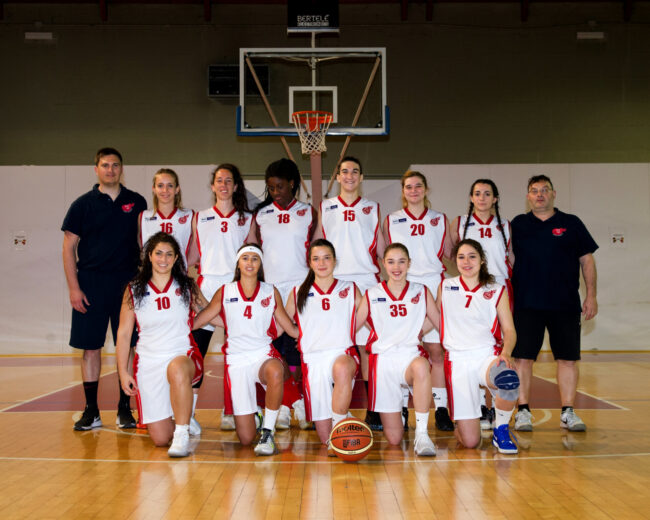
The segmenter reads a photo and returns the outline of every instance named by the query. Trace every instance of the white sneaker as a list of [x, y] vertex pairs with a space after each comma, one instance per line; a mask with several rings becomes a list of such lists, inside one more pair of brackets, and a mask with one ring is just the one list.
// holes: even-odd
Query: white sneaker
[[273, 433], [270, 429], [263, 429], [262, 434], [260, 440], [254, 449], [255, 454], [258, 456], [269, 456], [278, 453], [274, 440]]
[[531, 412], [526, 409], [522, 409], [515, 414], [515, 422], [514, 429], [517, 431], [524, 431], [529, 432], [533, 430], [533, 426], [532, 421], [533, 417]]
[[291, 416], [290, 408], [285, 405], [281, 405], [275, 426], [277, 430], [286, 430], [290, 428]]
[[255, 422], [256, 428], [257, 431], [260, 432], [263, 424], [264, 417], [264, 413], [263, 409], [259, 406], [258, 405], [257, 410], [257, 411], [254, 415]]
[[190, 454], [189, 439], [189, 432], [185, 430], [175, 430], [172, 442], [167, 454], [171, 457], [185, 457]]
[[416, 455], [421, 456], [436, 456], [436, 449], [434, 443], [426, 433], [416, 433], [414, 448]]
[[294, 402], [292, 406], [294, 410], [295, 417], [299, 424], [300, 430], [306, 430], [312, 428], [312, 422], [306, 420], [306, 411], [305, 406], [304, 399], [301, 399], [295, 402]]
[[585, 423], [581, 420], [572, 407], [568, 407], [561, 415], [561, 427], [569, 430], [570, 431], [579, 432], [586, 431], [586, 427]]
[[202, 431], [201, 425], [200, 424], [193, 415], [192, 417], [191, 415], [189, 426], [189, 435], [194, 436], [200, 436]]
[[235, 429], [235, 424], [234, 415], [228, 415], [222, 412], [221, 422], [220, 429], [223, 431], [234, 431]]

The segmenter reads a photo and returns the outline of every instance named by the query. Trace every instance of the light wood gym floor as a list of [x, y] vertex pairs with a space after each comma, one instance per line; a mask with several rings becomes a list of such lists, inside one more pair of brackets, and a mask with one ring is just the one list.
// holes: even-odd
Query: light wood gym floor
[[[73, 418], [83, 406], [78, 357], [0, 357], [0, 519], [31, 518], [188, 519], [201, 518], [276, 519], [285, 518], [388, 519], [409, 518], [518, 518], [650, 518], [650, 353], [619, 353], [615, 354], [583, 354], [577, 411], [589, 427], [586, 433], [568, 433], [559, 427], [559, 403], [554, 377], [555, 366], [545, 354], [536, 365], [532, 405], [536, 431], [519, 435], [519, 456], [498, 455], [487, 438], [479, 450], [460, 449], [451, 434], [430, 430], [439, 451], [436, 458], [416, 459], [412, 450], [413, 429], [400, 447], [390, 449], [380, 433], [375, 435], [375, 445], [367, 459], [352, 465], [327, 457], [314, 432], [293, 429], [277, 433], [280, 455], [257, 459], [250, 448], [239, 447], [234, 432], [220, 432], [222, 357], [209, 355], [205, 366], [208, 373], [196, 413], [204, 431], [190, 458], [169, 460], [165, 449], [154, 448], [145, 432], [115, 429], [117, 382], [113, 357], [106, 356], [99, 392], [104, 427], [90, 432], [73, 432]], [[358, 385], [352, 406], [363, 408], [362, 385]]]

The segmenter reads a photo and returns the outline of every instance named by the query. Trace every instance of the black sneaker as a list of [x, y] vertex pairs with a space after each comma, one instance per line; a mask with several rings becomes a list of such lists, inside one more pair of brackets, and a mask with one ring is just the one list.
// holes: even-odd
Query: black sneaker
[[99, 412], [97, 408], [90, 409], [87, 405], [81, 417], [74, 425], [74, 430], [79, 431], [85, 431], [101, 427], [102, 423]]
[[121, 429], [135, 429], [137, 426], [137, 422], [134, 417], [130, 409], [130, 408], [119, 407], [117, 412], [116, 421], [116, 425]]
[[409, 412], [407, 407], [403, 407], [401, 412], [402, 416], [404, 431], [408, 431], [409, 429], [408, 418], [409, 420]]
[[376, 431], [383, 431], [383, 426], [380, 418], [379, 413], [372, 411], [368, 410], [365, 418], [365, 422], [367, 423], [371, 430]]
[[486, 405], [481, 405], [480, 430], [492, 430], [492, 416], [491, 411]]
[[435, 420], [436, 428], [441, 431], [454, 431], [454, 425], [450, 418], [447, 408], [443, 407], [438, 407], [435, 412]]

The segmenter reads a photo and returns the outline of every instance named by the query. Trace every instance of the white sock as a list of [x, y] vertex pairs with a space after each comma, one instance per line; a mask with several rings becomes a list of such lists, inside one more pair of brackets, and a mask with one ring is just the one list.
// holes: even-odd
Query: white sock
[[438, 388], [434, 387], [432, 390], [435, 409], [441, 408], [447, 408], [448, 401], [446, 388]]
[[486, 406], [487, 408], [486, 399], [486, 392], [485, 388], [481, 387], [480, 390], [481, 402], [481, 406]]
[[408, 387], [402, 387], [403, 407], [408, 408], [410, 395], [410, 391]]
[[175, 433], [177, 432], [184, 431], [187, 433], [189, 433], [189, 424], [182, 425], [178, 424], [176, 424], [175, 427]]
[[495, 420], [495, 424], [497, 428], [502, 425], [506, 424], [505, 425], [509, 424], [511, 418], [514, 410], [506, 411], [495, 408], [496, 415]]
[[193, 403], [192, 412], [192, 416], [194, 416], [197, 402], [198, 398], [198, 393], [194, 393], [193, 396]]
[[416, 434], [423, 433], [427, 434], [428, 426], [429, 412], [422, 413], [415, 411], [416, 421]]
[[263, 427], [264, 429], [268, 429], [272, 431], [274, 430], [277, 417], [279, 413], [279, 409], [277, 410], [272, 410], [265, 408]]
[[333, 411], [332, 412], [332, 425], [335, 426], [339, 422], [347, 418], [347, 414], [338, 414]]

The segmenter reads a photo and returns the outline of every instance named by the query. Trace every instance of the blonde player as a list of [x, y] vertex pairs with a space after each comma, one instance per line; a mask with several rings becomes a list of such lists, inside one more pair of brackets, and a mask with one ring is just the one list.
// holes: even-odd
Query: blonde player
[[[159, 231], [146, 242], [142, 264], [136, 277], [126, 289], [122, 305], [116, 348], [118, 370], [123, 390], [130, 396], [136, 396], [140, 418], [148, 427], [149, 434], [156, 446], [165, 446], [174, 438], [168, 452], [171, 457], [183, 457], [190, 454], [189, 437], [189, 423], [192, 410], [192, 382], [201, 376], [203, 369], [203, 359], [191, 338], [191, 303], [201, 299], [198, 289], [192, 279], [187, 276], [181, 256], [179, 245], [173, 237]], [[128, 364], [131, 335], [135, 324], [139, 334], [134, 363], [134, 375], [129, 375]]]
[[386, 247], [383, 261], [389, 280], [368, 289], [356, 315], [357, 329], [367, 322], [371, 329], [367, 347], [369, 352], [369, 408], [380, 414], [385, 436], [390, 444], [395, 445], [401, 441], [404, 432], [401, 417], [403, 388], [407, 387], [412, 391], [416, 418], [415, 453], [420, 456], [436, 456], [435, 447], [427, 432], [430, 405], [432, 397], [430, 367], [424, 351], [419, 345], [419, 337], [426, 318], [437, 328], [439, 321], [439, 314], [433, 297], [424, 285], [407, 281], [407, 272], [411, 262], [407, 248], [398, 242]]
[[178, 176], [175, 171], [167, 168], [161, 168], [154, 174], [152, 190], [153, 196], [153, 209], [141, 212], [139, 216], [139, 239], [141, 248], [154, 233], [161, 231], [172, 235], [179, 244], [185, 266], [188, 269], [187, 256], [191, 247], [193, 210], [183, 208], [180, 184]]
[[[409, 281], [425, 285], [430, 292], [435, 295], [439, 285], [444, 278], [445, 267], [442, 261], [443, 256], [450, 258], [452, 246], [446, 214], [430, 209], [427, 180], [420, 172], [408, 170], [401, 178], [403, 208], [387, 216], [384, 222], [384, 234], [387, 244], [398, 242], [406, 246], [412, 258], [407, 277]], [[427, 350], [432, 367], [431, 371], [436, 427], [443, 431], [453, 431], [453, 423], [450, 419], [447, 407], [447, 399], [444, 374], [444, 355], [438, 331], [434, 328], [422, 338], [424, 348]], [[406, 394], [403, 415], [408, 418], [408, 394]]]
[[[190, 253], [190, 263], [198, 260], [198, 283], [204, 295], [209, 301], [219, 288], [233, 280], [237, 252], [240, 246], [245, 242], [251, 228], [252, 216], [248, 206], [246, 190], [242, 176], [238, 168], [234, 164], [224, 163], [217, 166], [212, 173], [211, 182], [211, 189], [214, 194], [214, 206], [198, 212], [193, 221], [192, 226], [195, 248]], [[203, 328], [193, 331], [194, 338], [203, 356], [207, 353], [214, 328], [209, 324]], [[222, 414], [221, 430], [235, 430], [234, 416]], [[195, 408], [202, 379], [194, 387], [194, 408]], [[193, 416], [192, 427], [199, 426]]]
[[[294, 286], [299, 285], [308, 273], [307, 258], [307, 251], [313, 236], [317, 217], [316, 213], [312, 206], [296, 199], [300, 186], [300, 174], [297, 166], [293, 161], [283, 158], [268, 165], [265, 174], [266, 191], [264, 200], [257, 206], [248, 242], [256, 242], [261, 244], [265, 257], [265, 278], [277, 288], [285, 305]], [[300, 377], [300, 355], [297, 349], [295, 340], [283, 333], [274, 343], [275, 348], [279, 351], [289, 367], [293, 368], [295, 377], [286, 378], [282, 405], [277, 424], [277, 429], [288, 429], [290, 425], [292, 407], [301, 429], [307, 429], [312, 425], [306, 418], [305, 405], [301, 391], [297, 381]]]
[[345, 418], [349, 410], [355, 378], [360, 362], [355, 346], [355, 308], [361, 303], [361, 296], [354, 283], [335, 279], [333, 274], [336, 263], [336, 254], [333, 245], [325, 239], [317, 239], [311, 245], [309, 251], [309, 271], [303, 283], [292, 290], [287, 305], [287, 313], [294, 318], [300, 330], [297, 344], [301, 354], [307, 419], [313, 421], [321, 442], [327, 444], [332, 427]]
[[[340, 185], [340, 193], [338, 197], [327, 199], [321, 203], [319, 215], [318, 237], [328, 239], [338, 252], [338, 259], [334, 274], [337, 279], [354, 282], [362, 293], [378, 283], [380, 269], [378, 261], [383, 255], [385, 246], [383, 234], [379, 232], [381, 219], [379, 204], [359, 196], [363, 175], [361, 163], [357, 158], [347, 156], [340, 160], [338, 167], [337, 180]], [[356, 342], [360, 351], [362, 374], [368, 391], [368, 358], [364, 348], [368, 339], [368, 328], [357, 331]], [[373, 430], [382, 430], [382, 424], [377, 414], [368, 409], [366, 421]]]
[[256, 436], [255, 416], [257, 409], [255, 384], [260, 383], [266, 390], [266, 407], [261, 437], [255, 448], [256, 455], [272, 455], [277, 453], [273, 434], [283, 394], [284, 367], [277, 352], [270, 343], [278, 334], [276, 322], [292, 337], [298, 337], [298, 329], [286, 314], [278, 291], [270, 284], [264, 282], [263, 255], [261, 248], [255, 243], [240, 247], [237, 256], [234, 281], [225, 285], [218, 290], [207, 307], [196, 318], [195, 327], [200, 327], [219, 316], [226, 330], [226, 340], [222, 349], [224, 355], [225, 413], [234, 413], [237, 434], [242, 444], [248, 446]]
[[[502, 219], [499, 209], [499, 193], [496, 185], [491, 179], [477, 179], [471, 186], [469, 196], [469, 207], [466, 215], [455, 218], [451, 225], [452, 244], [456, 246], [461, 239], [471, 238], [480, 243], [486, 255], [488, 272], [495, 277], [496, 282], [506, 286], [511, 310], [513, 309], [513, 293], [510, 278], [511, 278], [513, 257], [511, 241], [511, 228], [508, 220]], [[493, 428], [494, 422], [494, 408], [488, 408], [485, 398], [485, 390], [482, 390], [482, 412], [480, 424], [482, 429], [489, 430]]]
[[481, 410], [479, 384], [495, 391], [496, 423], [493, 434], [493, 444], [500, 453], [515, 454], [518, 450], [510, 435], [508, 426], [519, 392], [519, 378], [512, 366], [511, 354], [517, 339], [505, 287], [495, 282], [493, 276], [488, 272], [486, 255], [478, 242], [471, 239], [464, 239], [455, 247], [454, 254], [460, 276], [444, 280], [439, 289], [437, 301], [440, 308], [441, 320], [441, 338], [446, 351], [445, 368], [452, 418], [456, 423], [456, 436], [460, 443], [469, 448], [477, 447], [481, 439], [479, 421]]

